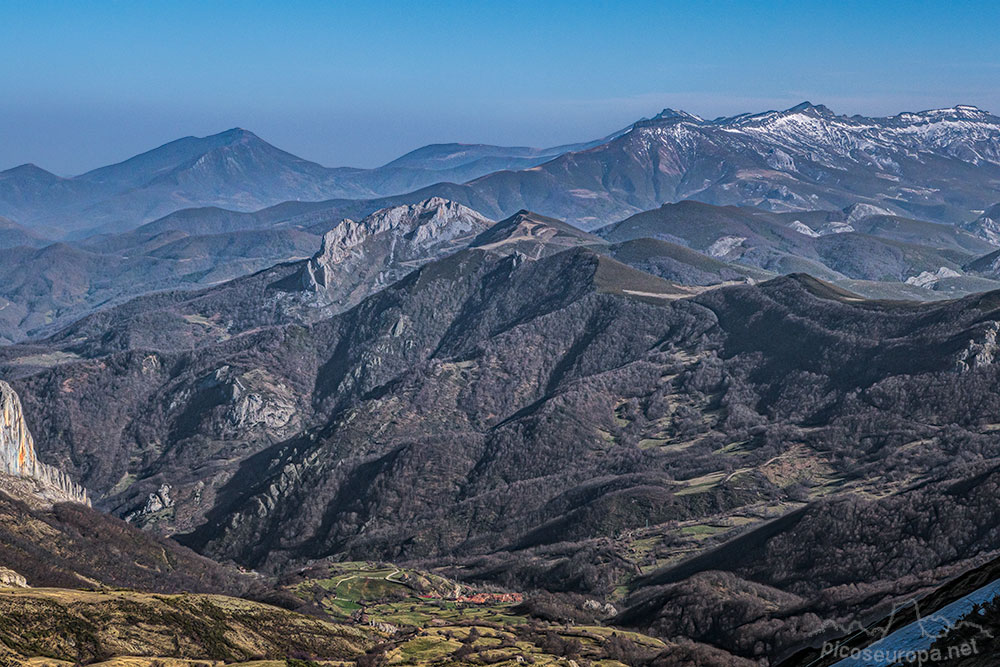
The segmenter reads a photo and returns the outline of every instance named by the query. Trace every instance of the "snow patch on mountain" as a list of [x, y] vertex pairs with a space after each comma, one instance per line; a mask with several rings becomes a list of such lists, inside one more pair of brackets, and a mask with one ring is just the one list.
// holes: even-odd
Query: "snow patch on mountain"
[[894, 154], [918, 158], [921, 152], [937, 152], [975, 163], [984, 161], [1000, 164], [1000, 119], [974, 107], [964, 106], [914, 113], [903, 113], [889, 118], [873, 118], [838, 116], [825, 107], [805, 103], [787, 110], [719, 119], [711, 123], [728, 133], [745, 135], [794, 155], [799, 154], [827, 167], [844, 168], [843, 162], [872, 163], [886, 171], [897, 171], [899, 166]]

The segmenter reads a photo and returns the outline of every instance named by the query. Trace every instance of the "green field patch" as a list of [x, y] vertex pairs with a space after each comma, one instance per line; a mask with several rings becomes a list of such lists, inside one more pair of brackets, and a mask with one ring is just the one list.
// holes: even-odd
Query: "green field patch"
[[744, 446], [749, 443], [746, 441], [730, 443], [714, 451], [713, 454], [730, 455], [736, 455], [745, 453]]
[[460, 642], [448, 639], [440, 635], [424, 635], [415, 638], [401, 645], [398, 649], [398, 656], [392, 656], [389, 661], [390, 664], [425, 664], [445, 658], [453, 653], [461, 646]]
[[727, 476], [725, 472], [717, 472], [682, 481], [687, 487], [676, 492], [675, 495], [687, 495], [706, 492], [719, 485]]
[[16, 358], [8, 361], [8, 365], [25, 366], [38, 366], [48, 368], [75, 361], [82, 359], [78, 354], [59, 351], [30, 355]]
[[697, 537], [706, 537], [718, 534], [727, 530], [729, 528], [712, 525], [700, 524], [698, 525], [687, 526], [681, 527], [679, 531], [681, 535]]

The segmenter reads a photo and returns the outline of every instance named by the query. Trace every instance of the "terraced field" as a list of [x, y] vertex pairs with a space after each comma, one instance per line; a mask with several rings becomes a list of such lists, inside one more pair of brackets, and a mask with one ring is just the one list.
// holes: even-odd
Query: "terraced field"
[[668, 647], [658, 639], [593, 623], [575, 621], [569, 618], [543, 618], [531, 601], [477, 604], [461, 600], [474, 592], [438, 574], [381, 564], [353, 562], [327, 565], [304, 572], [301, 580], [289, 585], [289, 589], [304, 600], [318, 604], [331, 615], [350, 618], [355, 622], [392, 635], [382, 648], [380, 660], [389, 665], [448, 665], [460, 663], [512, 665], [520, 664], [565, 665], [584, 660], [594, 665], [619, 665], [641, 656], [652, 658]]

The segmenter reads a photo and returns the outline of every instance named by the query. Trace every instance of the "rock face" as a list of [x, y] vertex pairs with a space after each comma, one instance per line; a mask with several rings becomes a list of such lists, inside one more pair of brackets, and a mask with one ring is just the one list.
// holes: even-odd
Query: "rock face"
[[977, 332], [976, 336], [968, 341], [966, 348], [960, 352], [956, 361], [956, 371], [963, 372], [993, 364], [998, 351], [997, 337], [1000, 332], [1000, 323], [992, 321], [985, 324], [981, 331]]
[[317, 294], [317, 300], [326, 305], [350, 307], [369, 295], [401, 278], [418, 266], [456, 251], [466, 245], [477, 235], [491, 226], [493, 222], [469, 208], [439, 197], [433, 197], [417, 204], [392, 207], [379, 210], [359, 222], [347, 219], [325, 234], [320, 251], [308, 262], [301, 275], [302, 287]]
[[42, 495], [52, 500], [77, 502], [90, 505], [85, 489], [71, 480], [67, 474], [38, 460], [34, 447], [34, 441], [25, 423], [20, 401], [16, 393], [6, 382], [0, 381], [0, 438], [0, 471], [11, 475], [33, 479], [40, 483]]
[[26, 578], [16, 572], [5, 567], [0, 566], [0, 587], [24, 588], [28, 587]]
[[332, 265], [339, 264], [357, 252], [362, 252], [362, 248], [371, 237], [387, 233], [395, 237], [400, 254], [418, 252], [430, 246], [449, 241], [472, 232], [477, 232], [493, 223], [471, 209], [439, 197], [433, 197], [418, 204], [393, 207], [380, 210], [358, 223], [348, 219], [324, 235], [321, 251], [310, 264], [318, 284], [328, 286], [325, 272]]
[[905, 280], [906, 284], [924, 288], [931, 289], [941, 280], [947, 278], [953, 278], [961, 276], [960, 273], [947, 267], [941, 267], [935, 272], [925, 271], [915, 276], [910, 277]]
[[896, 214], [893, 211], [886, 208], [864, 203], [858, 203], [846, 207], [843, 211], [846, 217], [845, 222], [851, 224], [873, 216], [891, 216]]
[[996, 246], [1000, 246], [1000, 204], [996, 204], [986, 211], [974, 221], [962, 225], [962, 228]]
[[135, 520], [146, 516], [153, 515], [164, 510], [172, 508], [176, 504], [170, 496], [171, 485], [167, 484], [161, 484], [159, 488], [154, 492], [149, 493], [148, 497], [144, 506], [126, 516], [125, 521], [130, 523]]

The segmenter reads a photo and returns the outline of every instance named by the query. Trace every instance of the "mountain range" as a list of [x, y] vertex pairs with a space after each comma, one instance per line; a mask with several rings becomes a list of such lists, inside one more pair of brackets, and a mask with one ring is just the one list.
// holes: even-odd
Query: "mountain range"
[[[533, 213], [523, 220], [516, 239], [491, 237], [510, 232], [503, 224], [486, 231], [492, 221], [469, 207], [436, 196], [409, 204], [403, 196], [379, 200], [303, 206], [282, 205], [254, 213], [230, 213], [217, 208], [180, 211], [128, 233], [99, 235], [78, 241], [0, 249], [0, 338], [9, 342], [48, 336], [87, 314], [143, 294], [166, 290], [203, 288], [285, 263], [336, 252], [339, 262], [314, 259], [314, 274], [325, 264], [338, 278], [323, 280], [325, 299], [346, 306], [399, 279], [423, 262], [472, 244], [477, 233], [486, 234], [475, 245], [503, 242], [511, 250], [521, 245], [528, 255], [581, 244], [642, 270], [680, 283], [706, 285], [741, 277], [763, 279], [790, 272], [806, 272], [871, 298], [930, 300], [955, 297], [1000, 286], [994, 244], [964, 227], [905, 218], [866, 204], [856, 204], [839, 211], [772, 212], [745, 206], [720, 207], [692, 201], [669, 204], [587, 233], [563, 221]], [[527, 228], [531, 219], [542, 223], [533, 231]], [[379, 203], [391, 203], [385, 209], [370, 210]]]
[[446, 144], [421, 148], [376, 169], [326, 168], [277, 149], [247, 130], [235, 129], [203, 138], [186, 137], [125, 161], [70, 178], [61, 178], [31, 164], [0, 172], [0, 214], [50, 238], [129, 230], [180, 209], [210, 205], [247, 213], [288, 201], [365, 200], [409, 193], [410, 202], [436, 195], [458, 201], [496, 220], [526, 208], [590, 230], [669, 202], [691, 199], [719, 205], [742, 204], [778, 211], [838, 209], [860, 202], [887, 208], [894, 213], [938, 222], [965, 223], [1000, 200], [1000, 118], [969, 105], [879, 118], [838, 116], [823, 106], [804, 103], [788, 109], [709, 120], [669, 109], [604, 138], [585, 143], [542, 149]]
[[[1000, 550], [1000, 539], [970, 527], [992, 521], [996, 352], [996, 292], [935, 304], [872, 301], [801, 273], [770, 280], [667, 241], [643, 238], [615, 242], [525, 210], [494, 225], [454, 203], [434, 200], [385, 212], [331, 231], [315, 256], [205, 289], [148, 295], [96, 313], [47, 339], [0, 349], [0, 369], [22, 398], [27, 421], [45, 458], [87, 486], [100, 508], [210, 556], [274, 575], [326, 558], [388, 560], [437, 567], [468, 582], [613, 598], [620, 611], [615, 623], [669, 637], [682, 635], [729, 656], [730, 664], [790, 655], [823, 628], [817, 619], [877, 615], [894, 601], [924, 592]], [[621, 263], [648, 245], [664, 245], [663, 256], [718, 275], [708, 287], [681, 284]], [[947, 519], [909, 532], [920, 516]], [[379, 275], [399, 269], [404, 277], [385, 286]]]
[[667, 109], [652, 119], [636, 123], [627, 133], [590, 150], [566, 154], [534, 169], [488, 175], [466, 184], [463, 198], [454, 193], [447, 195], [495, 217], [519, 208], [528, 208], [591, 229], [673, 200], [692, 199], [715, 204], [748, 204], [774, 211], [835, 209], [861, 202], [888, 208], [893, 212], [939, 222], [965, 222], [997, 199], [995, 180], [1000, 166], [997, 159], [999, 119], [986, 112], [967, 106], [879, 118], [837, 116], [824, 107], [805, 103], [784, 111], [707, 120]]
[[805, 103], [784, 111], [709, 120], [670, 110], [589, 144], [542, 149], [449, 145], [425, 147], [375, 170], [329, 169], [275, 149], [245, 130], [180, 140], [122, 163], [66, 180], [28, 166], [0, 173], [0, 178], [0, 442], [0, 586], [0, 652], [0, 661], [200, 660], [311, 667], [321, 660], [359, 664], [571, 664], [785, 666], [830, 663], [820, 647], [831, 637], [862, 645], [860, 629], [913, 620], [894, 611], [917, 599], [931, 612], [995, 579], [999, 570], [1000, 408], [1000, 119], [969, 106], [878, 118], [848, 117]]
[[670, 109], [596, 141], [543, 149], [450, 144], [423, 147], [374, 170], [329, 169], [283, 152], [240, 128], [204, 138], [186, 137], [120, 163], [64, 179], [27, 164], [0, 174], [0, 293], [0, 339], [11, 342], [49, 334], [94, 310], [153, 291], [208, 285], [315, 254], [319, 239], [346, 219], [361, 220], [381, 210], [439, 198], [467, 207], [486, 219], [501, 220], [525, 209], [607, 237], [612, 243], [653, 237], [727, 262], [777, 274], [802, 270], [872, 298], [936, 299], [990, 289], [998, 271], [987, 257], [1000, 241], [995, 222], [1000, 165], [997, 160], [1000, 122], [994, 115], [966, 106], [877, 118], [837, 116], [825, 107], [804, 103], [791, 109], [708, 120]]
[[240, 211], [253, 211], [287, 201], [314, 201], [335, 198], [368, 199], [412, 191], [442, 181], [463, 182], [497, 170], [529, 168], [566, 152], [588, 148], [605, 140], [543, 149], [453, 144], [427, 146], [407, 154], [377, 169], [327, 168], [276, 148], [245, 129], [237, 128], [204, 138], [185, 137], [121, 162], [69, 178], [61, 178], [29, 163], [0, 173], [0, 210], [50, 238], [79, 237], [98, 232], [126, 231], [183, 208], [213, 206]]

